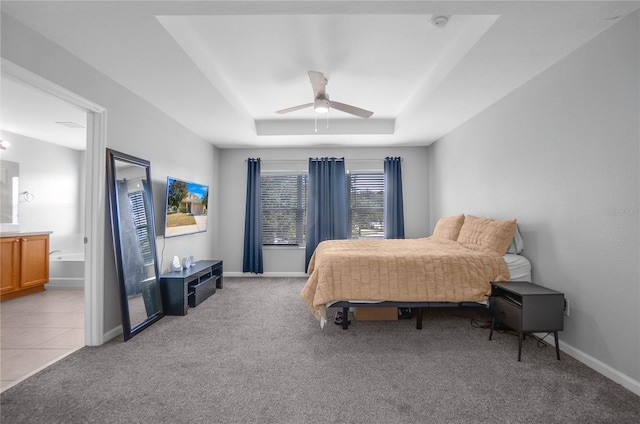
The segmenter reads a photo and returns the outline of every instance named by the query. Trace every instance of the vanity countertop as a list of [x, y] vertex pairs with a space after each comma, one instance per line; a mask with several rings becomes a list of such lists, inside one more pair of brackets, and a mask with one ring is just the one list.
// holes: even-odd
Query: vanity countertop
[[27, 232], [19, 231], [13, 231], [9, 232], [0, 232], [0, 237], [10, 237], [29, 236], [38, 235], [51, 234], [54, 232], [52, 231], [31, 231]]

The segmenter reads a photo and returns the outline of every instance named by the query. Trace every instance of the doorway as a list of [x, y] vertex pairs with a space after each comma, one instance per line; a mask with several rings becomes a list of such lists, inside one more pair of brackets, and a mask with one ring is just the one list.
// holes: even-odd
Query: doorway
[[82, 111], [85, 115], [85, 143], [86, 147], [81, 175], [83, 182], [81, 199], [85, 210], [79, 219], [83, 220], [80, 236], [80, 247], [84, 252], [84, 282], [83, 287], [84, 345], [94, 346], [102, 344], [105, 340], [103, 325], [104, 249], [103, 233], [105, 226], [104, 208], [105, 196], [104, 190], [105, 182], [104, 172], [106, 137], [106, 110], [99, 106], [37, 75], [2, 58], [2, 76], [32, 89], [37, 89]]

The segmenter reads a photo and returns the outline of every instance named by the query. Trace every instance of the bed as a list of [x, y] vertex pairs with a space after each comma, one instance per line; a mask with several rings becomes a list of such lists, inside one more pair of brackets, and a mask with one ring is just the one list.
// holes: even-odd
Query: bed
[[[393, 306], [416, 309], [416, 327], [422, 328], [422, 308], [445, 304], [461, 305], [472, 304], [486, 304], [490, 289], [490, 282], [514, 280], [514, 272], [520, 280], [530, 279], [530, 265], [524, 257], [514, 254], [523, 247], [515, 221], [499, 221], [487, 218], [461, 215], [439, 219], [432, 236], [414, 239], [362, 240], [326, 240], [318, 245], [309, 264], [309, 277], [300, 295], [323, 328], [327, 321], [327, 307], [342, 308], [344, 318], [351, 306]], [[345, 318], [341, 321], [344, 329], [348, 328], [349, 320]]]

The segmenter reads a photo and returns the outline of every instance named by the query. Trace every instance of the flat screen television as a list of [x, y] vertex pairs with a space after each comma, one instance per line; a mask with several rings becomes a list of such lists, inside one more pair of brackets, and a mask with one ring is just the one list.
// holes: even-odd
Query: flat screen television
[[209, 186], [191, 182], [171, 177], [167, 177], [165, 213], [165, 228], [164, 237], [171, 237], [203, 232], [207, 231], [208, 205], [208, 198]]

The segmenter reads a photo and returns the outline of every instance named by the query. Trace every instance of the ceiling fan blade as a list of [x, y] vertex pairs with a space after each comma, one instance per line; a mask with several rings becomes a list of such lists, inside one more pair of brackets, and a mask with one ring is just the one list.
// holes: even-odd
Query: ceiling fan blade
[[373, 112], [362, 109], [357, 107], [334, 101], [330, 101], [330, 107], [340, 110], [344, 112], [364, 118], [368, 118], [372, 116]]
[[308, 72], [314, 94], [314, 98], [324, 99], [326, 95], [326, 88], [327, 80], [322, 72], [312, 71]]
[[276, 111], [276, 113], [281, 114], [283, 114], [295, 111], [306, 108], [311, 107], [315, 104], [313, 103], [308, 103], [306, 104], [300, 105], [284, 109]]

